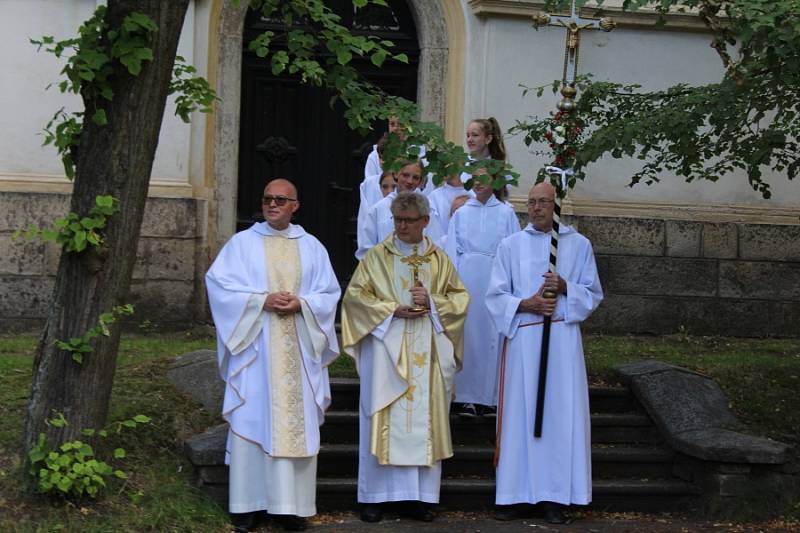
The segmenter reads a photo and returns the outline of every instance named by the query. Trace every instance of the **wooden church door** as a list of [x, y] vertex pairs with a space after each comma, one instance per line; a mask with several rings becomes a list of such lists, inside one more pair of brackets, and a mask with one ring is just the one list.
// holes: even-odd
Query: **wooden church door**
[[[261, 198], [265, 181], [282, 176], [298, 186], [301, 205], [293, 222], [301, 225], [325, 244], [340, 283], [346, 283], [356, 266], [355, 253], [356, 218], [359, 200], [359, 185], [362, 180], [365, 160], [373, 145], [386, 129], [386, 124], [375, 124], [369, 136], [365, 137], [347, 127], [341, 102], [330, 107], [331, 91], [300, 83], [297, 77], [273, 76], [268, 62], [248, 50], [248, 44], [260, 33], [271, 29], [279, 37], [283, 31], [281, 22], [261, 18], [260, 13], [250, 12], [245, 22], [243, 55], [237, 212], [237, 232], [261, 220]], [[389, 8], [372, 5], [355, 11], [351, 0], [332, 0], [325, 3], [342, 17], [342, 23], [355, 34], [374, 35], [394, 42], [396, 51], [409, 55], [408, 65], [388, 60], [381, 69], [375, 68], [368, 59], [355, 59], [353, 65], [370, 81], [388, 93], [416, 100], [419, 51], [415, 26], [409, 9], [404, 0], [388, 0]]]

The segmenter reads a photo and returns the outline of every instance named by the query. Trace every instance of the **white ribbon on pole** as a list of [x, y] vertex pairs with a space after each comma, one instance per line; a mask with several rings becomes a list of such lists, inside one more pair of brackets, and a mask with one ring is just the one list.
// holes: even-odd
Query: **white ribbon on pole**
[[562, 169], [558, 167], [552, 166], [547, 166], [545, 169], [547, 173], [552, 174], [559, 174], [561, 179], [561, 189], [565, 192], [568, 188], [568, 180], [567, 176], [574, 176], [574, 170], [570, 168], [566, 169]]

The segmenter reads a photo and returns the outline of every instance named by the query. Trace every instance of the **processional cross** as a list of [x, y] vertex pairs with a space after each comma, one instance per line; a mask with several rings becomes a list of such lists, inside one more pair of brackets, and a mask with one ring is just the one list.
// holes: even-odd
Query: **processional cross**
[[[561, 89], [562, 98], [557, 105], [560, 112], [566, 115], [570, 115], [575, 112], [576, 105], [574, 99], [577, 93], [576, 82], [581, 31], [585, 29], [601, 29], [608, 33], [616, 27], [616, 22], [610, 18], [593, 19], [580, 17], [576, 5], [576, 0], [572, 0], [570, 16], [558, 16], [545, 13], [536, 13], [533, 18], [535, 27], [550, 25], [563, 27], [567, 30]], [[575, 173], [571, 167], [563, 169], [555, 166], [548, 166], [545, 171], [551, 175], [558, 174], [560, 178], [555, 183], [556, 190], [550, 252], [549, 271], [556, 274], [556, 266], [561, 207], [561, 203], [568, 190], [568, 177]], [[534, 426], [534, 437], [541, 438], [542, 430], [551, 322], [551, 317], [545, 316], [543, 324], [543, 332], [541, 342], [539, 374]], [[546, 298], [556, 298], [557, 294], [547, 291], [541, 295]]]

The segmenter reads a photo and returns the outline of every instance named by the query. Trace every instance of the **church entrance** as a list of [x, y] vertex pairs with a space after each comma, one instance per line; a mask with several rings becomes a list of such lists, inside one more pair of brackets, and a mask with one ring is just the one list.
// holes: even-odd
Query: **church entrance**
[[[377, 124], [367, 137], [349, 129], [343, 116], [343, 106], [338, 102], [332, 109], [329, 103], [333, 94], [329, 91], [300, 83], [298, 78], [273, 76], [268, 62], [248, 50], [248, 43], [261, 33], [272, 29], [278, 37], [283, 30], [277, 21], [264, 19], [257, 13], [250, 12], [245, 22], [243, 45], [242, 83], [237, 210], [237, 232], [261, 220], [261, 198], [265, 181], [273, 177], [284, 177], [296, 183], [300, 192], [301, 206], [294, 221], [319, 239], [326, 246], [339, 281], [345, 284], [356, 266], [355, 253], [356, 217], [365, 160], [373, 145], [386, 129], [386, 124]], [[382, 69], [375, 68], [368, 59], [355, 59], [353, 64], [369, 80], [390, 94], [416, 101], [419, 52], [416, 29], [408, 6], [404, 0], [388, 0], [388, 7], [374, 5], [355, 11], [351, 0], [333, 0], [326, 2], [353, 34], [372, 35], [395, 42], [395, 51], [405, 53], [409, 58], [408, 65], [387, 60]]]

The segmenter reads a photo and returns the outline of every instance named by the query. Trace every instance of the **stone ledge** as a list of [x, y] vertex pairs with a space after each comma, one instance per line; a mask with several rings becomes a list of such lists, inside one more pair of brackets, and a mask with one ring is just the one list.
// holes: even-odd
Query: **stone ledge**
[[216, 352], [211, 350], [198, 350], [193, 352], [186, 353], [175, 358], [170, 369], [167, 374], [168, 379], [182, 392], [203, 405], [206, 410], [211, 413], [219, 413], [222, 409], [224, 393], [224, 383], [219, 374]]
[[224, 464], [224, 459], [228, 429], [228, 424], [224, 423], [211, 428], [200, 434], [191, 437], [184, 442], [184, 450], [191, 463], [197, 467], [204, 466], [216, 466]]
[[617, 367], [617, 371], [650, 416], [664, 438], [674, 449], [691, 457], [713, 462], [764, 465], [780, 465], [789, 461], [791, 449], [788, 445], [760, 437], [743, 434], [731, 429], [736, 423], [736, 417], [729, 408], [727, 399], [717, 384], [708, 377], [693, 371], [658, 361], [640, 361]]
[[[788, 461], [790, 448], [788, 445], [761, 437], [753, 436], [722, 428], [712, 428], [701, 430], [694, 430], [675, 435], [670, 439], [677, 451], [704, 460], [725, 463], [760, 464], [782, 464]], [[724, 472], [728, 473], [748, 473], [746, 472]]]

